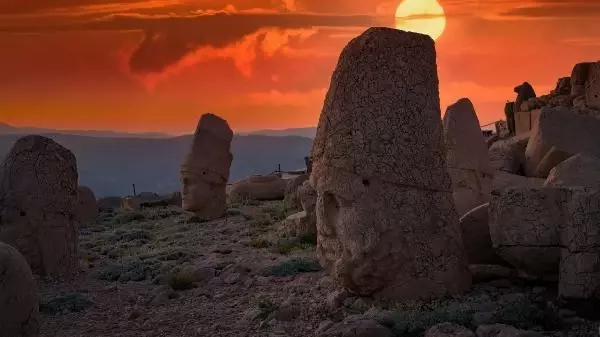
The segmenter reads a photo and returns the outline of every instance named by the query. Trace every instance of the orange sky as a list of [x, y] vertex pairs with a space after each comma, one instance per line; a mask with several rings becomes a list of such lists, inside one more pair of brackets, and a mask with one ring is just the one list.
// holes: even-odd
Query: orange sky
[[[348, 41], [369, 26], [393, 26], [395, 9], [399, 1], [372, 0], [4, 0], [0, 2], [0, 123], [55, 128], [107, 129], [129, 131], [192, 132], [201, 113], [212, 112], [225, 118], [235, 130], [313, 126], [317, 124], [325, 92], [340, 51]], [[539, 95], [553, 88], [558, 77], [568, 76], [574, 63], [600, 59], [600, 0], [440, 0], [447, 14], [447, 28], [437, 44], [442, 111], [457, 98], [468, 97], [475, 103], [481, 124], [502, 118], [504, 102], [514, 98], [513, 87], [525, 80], [530, 81]]]

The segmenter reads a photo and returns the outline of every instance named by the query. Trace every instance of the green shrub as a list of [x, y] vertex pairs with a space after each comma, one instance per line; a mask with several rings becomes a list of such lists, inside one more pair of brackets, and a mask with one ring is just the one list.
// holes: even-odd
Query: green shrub
[[167, 281], [168, 284], [173, 290], [178, 291], [191, 289], [196, 287], [192, 279], [189, 274], [181, 271], [173, 271], [167, 275]]
[[266, 319], [269, 315], [277, 310], [278, 310], [278, 306], [274, 304], [271, 300], [267, 299], [260, 299], [258, 303], [258, 307], [261, 313], [257, 316], [262, 320]]
[[259, 238], [254, 238], [250, 241], [249, 245], [250, 247], [259, 249], [263, 248], [267, 248], [271, 246], [271, 242], [265, 239]]
[[138, 258], [134, 258], [107, 265], [100, 273], [99, 278], [103, 280], [112, 281], [117, 281], [124, 283], [131, 281], [140, 281], [148, 279], [152, 279], [158, 275], [161, 271], [162, 265], [160, 261], [147, 259], [148, 260], [142, 260]]
[[304, 259], [292, 259], [281, 263], [281, 264], [267, 268], [263, 271], [262, 276], [274, 276], [279, 277], [295, 275], [302, 273], [313, 272], [317, 272], [322, 270], [322, 269], [318, 262], [314, 260]]

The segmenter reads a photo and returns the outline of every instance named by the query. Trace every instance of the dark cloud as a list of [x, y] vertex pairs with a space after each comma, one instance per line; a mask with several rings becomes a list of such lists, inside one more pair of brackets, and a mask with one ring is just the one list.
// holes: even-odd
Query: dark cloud
[[0, 0], [0, 15], [21, 14], [29, 14], [51, 9], [92, 5], [120, 4], [139, 3], [146, 1], [144, 0]]

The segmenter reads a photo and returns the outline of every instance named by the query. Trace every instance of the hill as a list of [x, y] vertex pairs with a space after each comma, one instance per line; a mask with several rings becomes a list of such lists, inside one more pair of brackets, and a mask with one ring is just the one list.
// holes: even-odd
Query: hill
[[171, 137], [169, 134], [149, 132], [150, 133], [135, 133], [119, 132], [104, 130], [60, 130], [31, 127], [18, 127], [5, 123], [0, 123], [0, 135], [13, 135], [36, 134], [58, 134], [73, 135], [97, 137], [133, 138], [166, 138]]
[[269, 130], [271, 129], [260, 130], [244, 133], [238, 133], [241, 135], [254, 135], [275, 136], [279, 137], [288, 136], [297, 136], [309, 138], [314, 139], [316, 135], [316, 127], [308, 127], [304, 128], [294, 128], [279, 130]]
[[[73, 152], [77, 158], [81, 184], [89, 187], [96, 193], [97, 197], [127, 195], [132, 194], [132, 184], [135, 184], [137, 192], [148, 191], [159, 193], [170, 193], [180, 189], [179, 167], [191, 141], [191, 136], [184, 136], [160, 139], [142, 138], [105, 138], [51, 133], [43, 135], [53, 139]], [[233, 161], [230, 176], [230, 182], [242, 179], [252, 174], [262, 174], [274, 171], [280, 163], [282, 170], [291, 170], [304, 167], [304, 157], [309, 153], [312, 143], [311, 139], [300, 137], [241, 136], [235, 135], [232, 144]], [[12, 134], [8, 135], [0, 135], [0, 159], [5, 156], [18, 138], [23, 135]]]

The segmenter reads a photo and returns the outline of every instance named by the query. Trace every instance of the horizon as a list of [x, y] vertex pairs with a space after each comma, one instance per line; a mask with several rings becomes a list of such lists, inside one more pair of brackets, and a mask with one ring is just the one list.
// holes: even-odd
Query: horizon
[[575, 63], [598, 60], [600, 53], [600, 28], [596, 23], [600, 15], [600, 4], [592, 1], [571, 2], [567, 1], [506, 0], [487, 3], [464, 0], [439, 0], [444, 14], [430, 12], [407, 13], [405, 18], [397, 18], [400, 1], [331, 1], [326, 3], [310, 0], [252, 1], [240, 0], [199, 2], [191, 0], [65, 0], [56, 5], [37, 0], [24, 5], [19, 0], [6, 0], [0, 6], [0, 76], [4, 79], [0, 85], [0, 120], [12, 125], [65, 130], [108, 130], [116, 132], [186, 134], [195, 128], [201, 111], [210, 111], [227, 120], [234, 132], [247, 132], [316, 126], [332, 73], [342, 49], [347, 42], [371, 26], [399, 28], [414, 26], [433, 36], [441, 35], [436, 42], [441, 114], [459, 98], [467, 97], [474, 103], [481, 125], [504, 119], [504, 103], [517, 97], [512, 88], [527, 80], [539, 96], [553, 89], [559, 77], [569, 76]]

